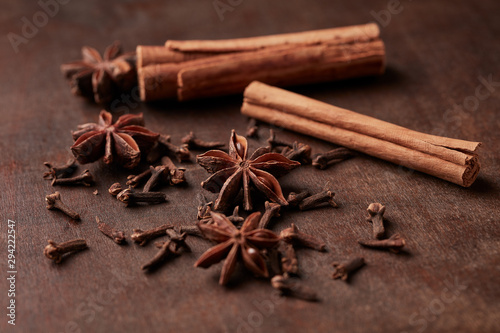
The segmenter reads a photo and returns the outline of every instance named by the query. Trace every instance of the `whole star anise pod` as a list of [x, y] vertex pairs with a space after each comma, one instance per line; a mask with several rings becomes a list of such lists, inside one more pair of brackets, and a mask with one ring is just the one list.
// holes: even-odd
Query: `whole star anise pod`
[[131, 89], [136, 84], [135, 57], [135, 52], [122, 53], [120, 42], [115, 42], [107, 47], [102, 58], [96, 49], [86, 46], [82, 47], [82, 60], [72, 62], [61, 65], [61, 70], [70, 83], [72, 93], [76, 95], [82, 95], [100, 104], [108, 104], [119, 92]]
[[265, 260], [259, 250], [272, 248], [279, 243], [280, 238], [270, 230], [264, 229], [257, 229], [261, 215], [258, 211], [248, 216], [239, 230], [231, 223], [225, 215], [219, 213], [211, 212], [213, 223], [210, 224], [198, 223], [198, 226], [203, 233], [205, 237], [220, 244], [216, 245], [205, 252], [197, 261], [194, 266], [206, 268], [221, 261], [222, 259], [226, 258], [222, 270], [219, 282], [222, 286], [227, 283], [236, 266], [237, 260], [242, 260], [245, 267], [258, 276], [267, 277], [269, 276]]
[[212, 150], [197, 156], [197, 162], [209, 172], [214, 174], [202, 183], [202, 187], [209, 191], [219, 194], [213, 208], [217, 211], [223, 211], [228, 209], [241, 189], [243, 189], [244, 209], [248, 211], [252, 209], [250, 191], [251, 185], [272, 201], [284, 205], [289, 205], [284, 197], [279, 183], [275, 177], [286, 174], [296, 167], [300, 165], [300, 163], [292, 161], [280, 154], [276, 153], [270, 153], [268, 148], [260, 148], [255, 151], [250, 158], [247, 158], [248, 151], [248, 147], [246, 138], [238, 135], [232, 129], [229, 145], [229, 154], [219, 150]]
[[103, 110], [100, 114], [98, 123], [90, 123], [79, 125], [77, 131], [71, 132], [75, 141], [71, 148], [74, 155], [81, 164], [91, 163], [99, 159], [104, 156], [104, 163], [109, 164], [115, 161], [119, 163], [126, 168], [133, 168], [139, 164], [141, 156], [141, 150], [145, 151], [151, 148], [160, 135], [143, 127], [144, 123], [142, 113], [137, 115], [129, 114], [119, 117], [115, 123], [112, 123], [112, 114]]

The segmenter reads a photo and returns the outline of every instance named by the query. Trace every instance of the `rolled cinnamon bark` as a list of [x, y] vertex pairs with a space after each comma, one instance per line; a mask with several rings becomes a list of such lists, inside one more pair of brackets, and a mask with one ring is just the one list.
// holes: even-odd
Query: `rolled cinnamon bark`
[[311, 83], [382, 74], [385, 68], [385, 51], [378, 26], [372, 23], [363, 25], [267, 36], [222, 40], [194, 41], [167, 41], [165, 48], [140, 46], [137, 49], [138, 65], [138, 77], [141, 97], [143, 101], [176, 97], [180, 100], [184, 100], [230, 94], [241, 93], [250, 82], [257, 80], [280, 86]]
[[161, 46], [154, 46], [138, 45], [136, 49], [137, 61], [137, 67], [139, 68], [154, 64], [173, 63], [179, 63], [206, 57], [211, 56], [217, 55], [217, 53], [197, 52], [184, 52], [178, 51]]
[[332, 44], [324, 43], [316, 45], [282, 45], [265, 48], [261, 50], [227, 54], [174, 64], [152, 65], [137, 69], [138, 73], [141, 98], [145, 101], [166, 98], [172, 98], [176, 89], [178, 99], [182, 101], [192, 99], [241, 93], [250, 82], [258, 80], [271, 84], [283, 86], [312, 83], [382, 74], [385, 68], [385, 49], [382, 40], [374, 40], [366, 42], [349, 44]]
[[379, 38], [380, 31], [376, 23], [369, 23], [367, 24], [301, 32], [254, 37], [219, 40], [168, 40], [165, 44], [165, 48], [182, 52], [203, 52], [218, 53], [235, 52], [252, 51], [280, 45], [301, 44], [308, 45], [325, 43], [334, 44], [347, 44], [352, 43], [365, 42]]
[[425, 134], [331, 105], [258, 82], [254, 82], [246, 88], [241, 112], [250, 117], [347, 147], [387, 161], [426, 173], [468, 188], [475, 180], [479, 172], [480, 165], [476, 151], [481, 143], [448, 138]]

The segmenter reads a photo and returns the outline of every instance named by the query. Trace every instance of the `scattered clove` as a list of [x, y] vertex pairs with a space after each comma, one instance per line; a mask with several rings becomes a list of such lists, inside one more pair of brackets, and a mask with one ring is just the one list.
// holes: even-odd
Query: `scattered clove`
[[44, 255], [48, 258], [52, 260], [56, 263], [60, 263], [64, 254], [72, 252], [80, 251], [86, 249], [87, 247], [86, 241], [82, 239], [76, 239], [61, 243], [57, 243], [51, 240], [47, 240], [49, 244], [45, 247], [44, 251]]
[[366, 247], [382, 249], [388, 249], [393, 252], [396, 253], [400, 252], [403, 247], [405, 246], [406, 242], [399, 234], [396, 234], [387, 239], [381, 240], [362, 240], [358, 241], [358, 243]]
[[356, 154], [352, 151], [344, 147], [340, 147], [332, 150], [325, 153], [315, 155], [312, 162], [312, 165], [317, 168], [322, 170], [327, 168], [331, 165], [342, 161], [350, 158]]
[[321, 192], [303, 199], [301, 203], [299, 205], [299, 209], [303, 211], [303, 210], [307, 210], [317, 208], [322, 206], [326, 203], [331, 206], [334, 207], [338, 207], [338, 206], [333, 200], [335, 193], [331, 191], [327, 190]]
[[240, 216], [239, 215], [239, 206], [236, 206], [233, 211], [232, 215], [226, 217], [232, 222], [232, 223], [236, 225], [241, 224], [244, 220], [244, 218]]
[[186, 144], [189, 149], [209, 150], [214, 149], [221, 148], [225, 146], [225, 142], [209, 141], [204, 141], [200, 139], [198, 139], [192, 131], [190, 133], [181, 139], [182, 144]]
[[258, 138], [258, 124], [255, 118], [250, 118], [247, 126], [246, 137], [254, 138]]
[[154, 204], [158, 204], [166, 202], [166, 197], [164, 193], [158, 192], [134, 192], [130, 189], [125, 189], [118, 194], [117, 197], [118, 200], [126, 204], [127, 207], [136, 204], [141, 203]]
[[168, 156], [164, 156], [161, 160], [162, 165], [166, 166], [168, 168], [169, 178], [170, 185], [180, 185], [186, 183], [185, 172], [185, 168], [178, 168]]
[[61, 197], [60, 193], [56, 191], [55, 193], [46, 196], [46, 201], [47, 205], [46, 208], [50, 210], [55, 210], [53, 209], [59, 210], [71, 218], [75, 220], [80, 220], [80, 218], [79, 214], [75, 212], [67, 206], [61, 201]]
[[126, 185], [131, 186], [129, 187], [135, 188], [145, 182], [151, 175], [151, 170], [149, 167], [148, 169], [138, 175], [128, 175]]
[[275, 275], [271, 280], [272, 287], [280, 291], [283, 295], [297, 298], [302, 299], [308, 301], [319, 301], [317, 294], [313, 290], [301, 283], [298, 279], [280, 275]]
[[283, 241], [279, 243], [278, 251], [281, 255], [281, 265], [283, 272], [290, 274], [296, 275], [298, 272], [298, 261], [296, 253], [293, 245]]
[[147, 157], [148, 163], [153, 164], [165, 155], [171, 155], [176, 157], [179, 162], [190, 161], [191, 155], [187, 145], [177, 146], [170, 142], [170, 136], [162, 134], [160, 134], [156, 145], [152, 148]]
[[174, 250], [170, 248], [171, 243], [173, 242], [169, 240], [169, 241], [157, 244], [157, 245], [160, 249], [154, 257], [148, 262], [141, 267], [142, 270], [148, 270], [154, 268], [156, 268], [160, 263], [164, 261], [172, 254], [173, 254], [177, 255], [178, 253]]
[[373, 237], [376, 239], [382, 239], [385, 233], [383, 216], [385, 211], [385, 206], [379, 203], [372, 203], [368, 206], [367, 210], [370, 216], [367, 219], [367, 221], [371, 222], [373, 227]]
[[123, 189], [120, 183], [117, 182], [117, 183], [112, 184], [108, 190], [108, 191], [111, 195], [116, 196], [121, 192], [123, 191]]
[[265, 211], [260, 220], [258, 228], [260, 229], [264, 229], [268, 227], [268, 225], [273, 217], [280, 217], [279, 213], [281, 206], [280, 204], [276, 203], [272, 203], [266, 200], [265, 205]]
[[166, 181], [168, 178], [169, 170], [167, 166], [163, 165], [160, 165], [155, 167], [151, 166], [150, 167], [150, 177], [144, 186], [143, 191], [144, 192], [151, 192], [151, 190], [158, 186], [162, 183]]
[[279, 148], [286, 147], [292, 148], [293, 144], [288, 143], [283, 141], [277, 140], [276, 141], [276, 136], [274, 131], [271, 128], [270, 130], [270, 136], [267, 140], [268, 145], [270, 149], [270, 151], [275, 151]]
[[87, 169], [80, 175], [75, 177], [69, 178], [53, 178], [53, 180], [51, 184], [52, 186], [63, 185], [75, 186], [79, 185], [90, 186], [94, 183], [94, 179], [92, 175], [88, 169]]
[[184, 233], [191, 236], [195, 236], [204, 238], [203, 234], [197, 225], [193, 225], [195, 226], [186, 226], [180, 227], [179, 231], [180, 233]]
[[285, 229], [280, 233], [280, 237], [286, 242], [291, 244], [295, 244], [314, 249], [318, 251], [325, 251], [326, 247], [325, 243], [319, 240], [313, 236], [305, 233], [301, 232], [296, 225], [292, 223], [290, 228]]
[[150, 240], [166, 235], [166, 230], [168, 229], [172, 229], [173, 227], [172, 225], [168, 225], [167, 224], [148, 230], [134, 229], [133, 232], [134, 232], [131, 236], [132, 241], [139, 243], [140, 246], [143, 246], [147, 244]]
[[125, 233], [121, 231], [119, 231], [111, 227], [105, 223], [103, 222], [96, 216], [96, 220], [98, 228], [102, 233], [111, 239], [116, 243], [120, 245], [122, 245], [126, 243]]
[[210, 212], [212, 211], [213, 202], [212, 201], [208, 202], [205, 196], [201, 194], [198, 194], [197, 197], [199, 205], [198, 206], [198, 212], [197, 216], [198, 220], [208, 219], [211, 218]]
[[174, 244], [174, 250], [177, 251], [181, 248], [182, 248], [187, 252], [191, 252], [191, 248], [189, 246], [185, 241], [187, 236], [187, 233], [183, 232], [177, 232], [176, 230], [172, 229], [168, 229], [167, 228], [166, 233], [170, 238], [170, 239]]
[[288, 158], [288, 159], [300, 162], [302, 164], [310, 164], [311, 162], [311, 148], [308, 144], [298, 143], [296, 140], [292, 145], [292, 147], [285, 147], [281, 152], [281, 154]]
[[332, 277], [334, 279], [340, 278], [345, 281], [349, 278], [349, 275], [353, 273], [360, 268], [365, 265], [364, 258], [360, 257], [356, 257], [342, 262], [335, 262], [331, 265], [334, 267], [334, 271]]
[[61, 166], [53, 167], [51, 163], [47, 162], [44, 162], [44, 164], [48, 169], [49, 167], [49, 171], [44, 173], [43, 178], [46, 179], [65, 178], [69, 177], [75, 172], [78, 167], [76, 159], [75, 160], [74, 158], [69, 160], [66, 164]]
[[309, 191], [303, 191], [298, 193], [292, 192], [290, 192], [287, 198], [287, 201], [290, 207], [295, 207], [299, 205], [304, 199], [310, 195]]
[[165, 137], [161, 134], [158, 140], [158, 143], [166, 148], [167, 152], [175, 155], [179, 162], [188, 161], [190, 161], [191, 157], [191, 155], [187, 145], [181, 145], [180, 147], [175, 145], [170, 142], [170, 137]]

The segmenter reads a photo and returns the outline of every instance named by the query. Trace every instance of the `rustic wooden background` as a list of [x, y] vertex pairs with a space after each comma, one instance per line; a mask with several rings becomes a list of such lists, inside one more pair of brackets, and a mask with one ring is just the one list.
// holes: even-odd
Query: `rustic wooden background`
[[[338, 331], [361, 332], [499, 332], [500, 328], [499, 134], [500, 68], [500, 3], [496, 1], [401, 1], [398, 7], [390, 5], [391, 1], [306, 1], [235, 1], [220, 18], [212, 1], [151, 1], [72, 1], [60, 6], [44, 25], [37, 1], [4, 1], [1, 6], [0, 78], [1, 216], [2, 262], [0, 331], [33, 332], [327, 332]], [[325, 254], [303, 249], [299, 253], [301, 279], [320, 293], [322, 302], [316, 303], [277, 298], [267, 281], [238, 272], [225, 289], [217, 284], [221, 265], [206, 270], [193, 268], [195, 259], [212, 244], [200, 239], [188, 239], [194, 251], [173, 260], [152, 274], [144, 274], [139, 267], [156, 252], [156, 247], [118, 246], [97, 231], [95, 216], [130, 233], [133, 228], [148, 228], [165, 223], [184, 225], [195, 222], [198, 193], [204, 193], [199, 184], [208, 174], [194, 163], [187, 164], [188, 188], [164, 188], [170, 202], [159, 206], [126, 208], [106, 192], [110, 184], [124, 179], [128, 173], [97, 163], [90, 166], [98, 182], [91, 188], [59, 188], [64, 200], [82, 214], [82, 222], [74, 223], [60, 213], [45, 210], [44, 196], [55, 190], [42, 178], [44, 161], [65, 162], [69, 156], [70, 130], [83, 123], [96, 121], [100, 108], [72, 95], [59, 70], [60, 64], [79, 58], [81, 45], [91, 45], [101, 51], [114, 40], [122, 41], [126, 50], [133, 50], [137, 44], [162, 44], [166, 39], [225, 38], [280, 33], [365, 23], [371, 21], [379, 22], [387, 50], [387, 73], [381, 77], [291, 88], [293, 91], [420, 131], [483, 142], [481, 174], [474, 185], [467, 189], [366, 156], [359, 156], [322, 172], [306, 165], [281, 180], [285, 191], [334, 189], [340, 207], [303, 212], [284, 212], [274, 225], [276, 232], [295, 222], [302, 230], [322, 237], [329, 248]], [[144, 112], [148, 128], [171, 135], [175, 144], [192, 129], [202, 138], [227, 141], [231, 128], [243, 133], [247, 122], [239, 113], [241, 95], [204, 101], [185, 103], [131, 104], [129, 112]], [[387, 206], [388, 234], [401, 233], [407, 240], [407, 252], [399, 255], [361, 248], [356, 240], [371, 236], [371, 225], [364, 220], [369, 202], [381, 202]], [[16, 328], [7, 324], [6, 239], [8, 218], [17, 222], [17, 243]], [[41, 253], [48, 240], [62, 241], [79, 237], [87, 239], [90, 248], [56, 266]], [[355, 255], [364, 256], [368, 264], [348, 283], [331, 279], [333, 261]], [[15, 51], [6, 37], [11, 32], [22, 35], [23, 18], [33, 23], [34, 15], [41, 26]], [[332, 148], [330, 144], [277, 129], [279, 138], [308, 142], [316, 153]], [[261, 128], [262, 141], [251, 141], [252, 149], [264, 143], [268, 129]], [[476, 96], [478, 90], [489, 95], [479, 100]]]

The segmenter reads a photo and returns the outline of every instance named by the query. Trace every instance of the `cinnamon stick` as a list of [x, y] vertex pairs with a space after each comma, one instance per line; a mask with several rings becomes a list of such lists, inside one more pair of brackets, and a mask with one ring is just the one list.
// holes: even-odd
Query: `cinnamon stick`
[[193, 52], [222, 53], [252, 51], [280, 45], [301, 44], [320, 44], [326, 42], [336, 45], [370, 41], [378, 38], [381, 33], [376, 23], [369, 23], [368, 24], [340, 27], [318, 30], [254, 37], [219, 40], [168, 40], [164, 45], [168, 49], [186, 53]]
[[344, 79], [362, 76], [379, 75], [384, 71], [385, 50], [382, 40], [375, 40], [369, 42], [343, 45], [323, 44], [309, 46], [299, 45], [289, 45], [270, 47], [262, 50], [228, 54], [179, 63], [146, 66], [138, 70], [139, 83], [141, 99], [147, 101], [157, 99], [177, 97], [181, 101], [199, 98], [241, 93], [249, 83], [255, 80], [260, 80], [272, 84], [285, 86]]
[[[379, 28], [374, 24], [364, 25], [280, 35], [216, 41], [168, 41], [162, 55], [155, 55], [161, 61], [170, 61], [162, 64], [153, 64], [138, 68], [138, 77], [141, 99], [145, 101], [177, 97], [180, 101], [200, 98], [241, 93], [250, 82], [257, 80], [281, 86], [311, 83], [382, 74], [385, 68], [385, 47], [379, 36]], [[162, 49], [149, 50], [142, 47], [138, 52], [138, 59], [143, 66], [146, 61], [143, 56], [148, 52], [154, 53]], [[194, 60], [190, 57], [201, 57]]]
[[480, 165], [476, 151], [481, 143], [436, 136], [422, 133], [354, 112], [344, 109], [258, 82], [254, 82], [245, 89], [244, 100], [241, 111], [244, 115], [298, 132], [309, 135], [413, 169], [426, 173], [468, 188], [475, 180], [479, 172]]
[[178, 51], [161, 46], [156, 46], [138, 45], [136, 49], [137, 61], [137, 67], [139, 68], [147, 66], [152, 64], [173, 63], [177, 63], [203, 58], [210, 56], [217, 55], [217, 53], [199, 52], [184, 52]]

